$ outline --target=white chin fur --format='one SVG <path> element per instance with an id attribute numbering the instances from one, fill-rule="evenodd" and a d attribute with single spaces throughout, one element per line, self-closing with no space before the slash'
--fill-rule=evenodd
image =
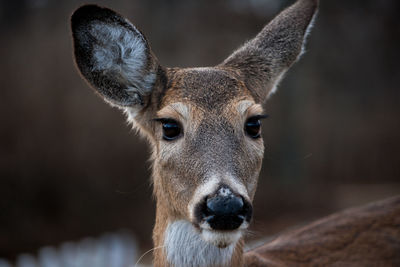
<path id="1" fill-rule="evenodd" d="M 231 233 L 225 233 L 217 232 L 207 229 L 201 228 L 200 231 L 193 226 L 189 221 L 183 220 L 179 220 L 170 223 L 167 228 L 165 233 L 164 246 L 165 251 L 169 264 L 174 267 L 191 267 L 230 266 L 231 259 L 237 242 L 241 235 L 241 229 Z M 223 247 L 220 245 L 226 245 Z"/>
<path id="2" fill-rule="evenodd" d="M 202 229 L 200 235 L 203 240 L 214 245 L 215 246 L 220 248 L 224 248 L 231 245 L 232 244 L 236 244 L 237 241 L 241 238 L 242 234 L 243 233 L 239 230 L 228 232 L 217 231 L 206 229 Z"/>

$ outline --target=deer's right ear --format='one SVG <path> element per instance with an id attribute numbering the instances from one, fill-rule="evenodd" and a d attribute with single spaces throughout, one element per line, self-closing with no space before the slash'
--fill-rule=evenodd
<path id="1" fill-rule="evenodd" d="M 159 67 L 157 59 L 153 55 L 146 39 L 130 22 L 112 10 L 94 5 L 86 5 L 77 9 L 73 14 L 71 18 L 71 25 L 73 38 L 74 54 L 77 66 L 83 76 L 90 84 L 107 102 L 120 107 L 130 107 L 139 110 L 146 104 L 150 96 L 157 78 L 157 72 Z"/>

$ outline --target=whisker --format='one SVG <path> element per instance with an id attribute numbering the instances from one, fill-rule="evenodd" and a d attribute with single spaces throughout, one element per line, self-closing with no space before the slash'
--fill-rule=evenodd
<path id="1" fill-rule="evenodd" d="M 142 258 L 150 252 L 155 250 L 158 249 L 165 247 L 165 245 L 160 246 L 156 247 L 155 247 L 147 251 L 139 257 L 139 258 L 135 264 L 134 267 L 137 267 L 138 263 L 142 260 Z"/>

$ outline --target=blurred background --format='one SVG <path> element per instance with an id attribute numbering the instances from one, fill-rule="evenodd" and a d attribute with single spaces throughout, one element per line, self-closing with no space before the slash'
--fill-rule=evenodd
<path id="1" fill-rule="evenodd" d="M 138 243 L 139 255 L 152 247 L 151 235 L 155 209 L 150 182 L 149 150 L 146 143 L 132 131 L 119 111 L 108 106 L 88 88 L 74 67 L 68 18 L 73 10 L 88 1 L 2 0 L 0 4 L 0 74 L 0 257 L 13 263 L 22 252 L 36 255 L 43 246 L 62 247 L 65 242 L 74 242 L 90 237 L 101 238 L 104 233 L 124 231 Z M 307 45 L 307 53 L 289 72 L 276 93 L 266 104 L 266 110 L 270 117 L 262 124 L 266 148 L 265 159 L 254 204 L 255 214 L 248 243 L 345 208 L 400 194 L 400 66 L 400 23 L 398 18 L 400 2 L 396 0 L 338 0 L 334 1 L 322 0 L 319 15 Z M 128 18 L 145 33 L 163 66 L 206 66 L 218 64 L 243 42 L 251 38 L 280 10 L 293 2 L 286 0 L 208 0 L 198 1 L 176 0 L 116 0 L 95 2 L 116 10 Z"/>

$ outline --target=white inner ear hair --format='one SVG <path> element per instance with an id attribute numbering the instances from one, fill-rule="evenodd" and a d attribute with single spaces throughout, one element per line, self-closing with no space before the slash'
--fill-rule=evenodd
<path id="1" fill-rule="evenodd" d="M 149 69 L 145 69 L 147 64 L 147 45 L 141 35 L 131 23 L 132 30 L 119 25 L 108 24 L 103 22 L 96 21 L 91 24 L 89 28 L 90 33 L 98 42 L 93 45 L 92 58 L 93 56 L 93 67 L 92 71 L 101 71 L 113 76 L 120 82 L 124 83 L 128 92 L 143 94 L 147 94 L 151 91 L 155 81 L 156 73 Z"/>
<path id="2" fill-rule="evenodd" d="M 204 267 L 211 266 L 228 266 L 231 260 L 236 244 L 236 242 L 225 248 L 219 248 L 203 240 L 190 222 L 183 220 L 178 220 L 168 225 L 165 235 L 165 239 L 164 243 L 167 260 L 173 267 L 196 267 L 200 266 Z"/>

